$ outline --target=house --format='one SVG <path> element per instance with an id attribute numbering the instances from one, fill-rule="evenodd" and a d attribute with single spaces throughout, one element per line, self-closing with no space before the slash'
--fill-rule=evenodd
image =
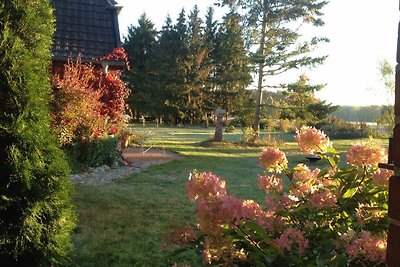
<path id="1" fill-rule="evenodd" d="M 124 60 L 101 60 L 101 58 L 109 54 L 116 48 L 121 48 L 121 44 L 118 21 L 118 14 L 122 7 L 118 5 L 116 1 L 112 0 L 51 0 L 56 20 L 56 30 L 54 36 L 52 49 L 53 61 L 53 67 L 65 64 L 69 58 L 75 59 L 80 57 L 83 62 L 89 62 L 94 65 L 101 66 L 106 73 L 108 68 L 113 69 L 123 69 L 125 65 Z"/>

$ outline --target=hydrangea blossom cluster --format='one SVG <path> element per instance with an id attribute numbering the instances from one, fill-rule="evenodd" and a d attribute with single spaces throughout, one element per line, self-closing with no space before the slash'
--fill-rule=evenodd
<path id="1" fill-rule="evenodd" d="M 224 196 L 226 195 L 226 183 L 217 176 L 209 172 L 209 173 L 204 172 L 202 173 L 195 173 L 189 177 L 189 181 L 186 185 L 186 191 L 188 195 L 191 202 L 195 201 L 196 199 L 205 200 L 209 197 Z"/>
<path id="2" fill-rule="evenodd" d="M 358 258 L 365 258 L 367 261 L 375 263 L 384 263 L 386 258 L 386 248 L 387 244 L 385 240 L 381 237 L 372 236 L 369 231 L 362 231 L 359 235 L 351 234 L 347 233 L 343 234 L 342 239 L 344 241 L 345 245 L 344 245 L 346 253 L 353 259 Z"/>
<path id="3" fill-rule="evenodd" d="M 393 170 L 383 169 L 379 169 L 372 175 L 372 179 L 373 181 L 376 185 L 387 186 L 388 186 L 389 178 L 394 175 L 394 174 Z"/>
<path id="4" fill-rule="evenodd" d="M 260 164 L 264 169 L 265 169 L 269 171 L 281 172 L 287 165 L 288 162 L 285 153 L 281 151 L 278 149 L 264 149 L 261 153 L 260 158 L 259 156 Z"/>
<path id="5" fill-rule="evenodd" d="M 375 145 L 370 143 L 358 143 L 360 144 L 353 145 L 347 153 L 347 161 L 350 165 L 355 166 L 375 166 L 379 163 L 383 162 L 387 162 L 387 152 L 386 150 Z"/>
<path id="6" fill-rule="evenodd" d="M 303 255 L 305 250 L 308 246 L 308 240 L 304 237 L 304 233 L 301 231 L 297 229 L 291 228 L 289 228 L 282 233 L 279 238 L 278 237 L 275 241 L 278 247 L 283 250 L 289 251 L 289 252 L 293 250 L 294 244 L 297 244 L 297 251 L 299 255 Z"/>
<path id="7" fill-rule="evenodd" d="M 323 132 L 312 127 L 304 127 L 300 129 L 302 130 L 297 131 L 297 133 L 294 137 L 300 148 L 300 151 L 304 153 L 313 153 L 316 151 L 320 151 L 326 149 L 330 144 L 329 139 Z"/>
<path id="8" fill-rule="evenodd" d="M 337 259 L 345 257 L 348 266 L 361 265 L 378 265 L 385 262 L 387 218 L 387 187 L 388 179 L 394 172 L 377 169 L 377 163 L 385 160 L 386 150 L 370 145 L 355 145 L 349 150 L 347 159 L 352 166 L 342 170 L 338 166 L 336 153 L 330 156 L 326 152 L 319 154 L 329 162 L 325 169 L 311 168 L 301 163 L 290 169 L 284 152 L 277 149 L 266 149 L 261 152 L 260 164 L 265 170 L 264 175 L 258 175 L 258 187 L 266 193 L 264 207 L 252 200 L 243 200 L 227 194 L 225 181 L 211 173 L 193 173 L 185 188 L 191 202 L 198 200 L 196 216 L 199 230 L 202 236 L 203 258 L 208 263 L 221 261 L 227 264 L 245 262 L 250 265 L 260 264 L 259 259 L 265 259 L 264 265 L 272 262 L 278 266 L 295 266 L 301 263 L 307 266 L 315 265 L 315 258 L 324 259 L 323 266 L 338 266 Z M 302 152 L 308 152 L 328 146 L 329 140 L 323 133 L 313 128 L 307 127 L 298 132 L 296 137 Z M 289 183 L 283 183 L 281 171 L 287 176 Z M 335 153 L 332 147 L 329 153 Z M 357 231 L 348 231 L 349 227 Z"/>

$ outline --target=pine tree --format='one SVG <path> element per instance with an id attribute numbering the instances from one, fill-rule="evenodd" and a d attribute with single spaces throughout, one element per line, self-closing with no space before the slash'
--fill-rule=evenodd
<path id="1" fill-rule="evenodd" d="M 199 10 L 196 4 L 189 15 L 188 28 L 188 52 L 186 64 L 186 77 L 185 92 L 184 92 L 186 100 L 186 115 L 190 123 L 194 122 L 198 123 L 202 120 L 206 119 L 207 112 L 210 108 L 205 106 L 206 101 L 209 97 L 209 92 L 206 87 L 207 80 L 212 67 L 207 64 L 207 57 L 211 48 L 206 45 L 203 27 L 203 22 L 199 15 Z"/>
<path id="2" fill-rule="evenodd" d="M 291 1 L 283 0 L 220 0 L 220 5 L 227 5 L 233 8 L 240 8 L 247 33 L 248 47 L 257 49 L 253 56 L 253 61 L 256 66 L 258 76 L 256 100 L 256 107 L 253 128 L 258 133 L 260 121 L 260 114 L 262 103 L 262 93 L 266 86 L 265 81 L 268 76 L 276 75 L 292 69 L 307 66 L 312 66 L 323 63 L 326 57 L 313 57 L 309 54 L 319 43 L 329 41 L 325 38 L 315 37 L 308 41 L 300 42 L 301 35 L 299 31 L 303 25 L 321 26 L 324 24 L 321 18 L 322 14 L 321 9 L 329 2 L 322 0 L 295 0 Z"/>
<path id="3" fill-rule="evenodd" d="M 208 117 L 214 113 L 215 109 L 220 106 L 215 102 L 215 94 L 216 80 L 215 82 L 216 74 L 216 48 L 218 25 L 218 21 L 214 19 L 214 9 L 208 6 L 205 18 L 204 39 L 204 44 L 207 49 L 208 53 L 204 61 L 204 65 L 208 72 L 208 76 L 204 83 L 204 89 L 205 95 L 203 107 L 205 112 L 204 116 L 205 118 L 205 127 L 209 127 L 209 122 Z"/>
<path id="4" fill-rule="evenodd" d="M 180 114 L 182 100 L 182 91 L 180 86 L 183 82 L 184 72 L 180 64 L 182 50 L 178 48 L 182 47 L 182 42 L 177 31 L 172 23 L 170 16 L 167 16 L 161 31 L 158 42 L 159 42 L 157 53 L 157 61 L 158 63 L 156 67 L 157 76 L 163 91 L 164 98 L 164 104 L 165 106 L 163 115 L 164 119 L 171 123 L 177 123 L 181 117 Z"/>
<path id="5" fill-rule="evenodd" d="M 325 119 L 334 111 L 338 108 L 338 107 L 321 100 L 315 97 L 315 92 L 320 90 L 325 86 L 320 84 L 316 85 L 311 85 L 307 76 L 304 74 L 299 77 L 297 82 L 288 85 L 287 91 L 282 92 L 283 98 L 276 107 L 281 110 L 280 119 L 296 120 L 301 124 L 309 125 Z"/>
<path id="6" fill-rule="evenodd" d="M 124 47 L 128 55 L 128 59 L 132 68 L 126 73 L 124 77 L 132 91 L 131 96 L 128 100 L 131 109 L 138 115 L 144 115 L 157 116 L 159 112 L 159 108 L 164 106 L 163 105 L 162 101 L 160 101 L 158 89 L 160 88 L 157 83 L 156 75 L 154 70 L 157 63 L 156 60 L 155 52 L 157 48 L 157 33 L 152 22 L 144 12 L 138 21 L 138 26 L 131 26 L 128 30 L 128 35 L 124 41 Z"/>
<path id="7" fill-rule="evenodd" d="M 54 20 L 49 0 L 21 0 L 17 1 L 7 0 L 0 2 L 0 156 L 1 163 L 0 174 L 0 265 L 5 266 L 52 266 L 64 263 L 71 249 L 71 232 L 74 226 L 74 215 L 70 201 L 71 183 L 68 177 L 69 169 L 66 159 L 59 148 L 55 137 L 50 130 L 49 104 L 50 96 L 49 66 L 51 57 L 50 48 L 52 35 L 54 30 Z"/>
<path id="8" fill-rule="evenodd" d="M 250 92 L 245 89 L 252 81 L 250 61 L 245 46 L 242 27 L 240 24 L 240 16 L 233 10 L 225 16 L 217 35 L 214 55 L 216 66 L 215 80 L 216 85 L 215 94 L 215 103 L 225 109 L 230 115 L 240 116 L 246 113 L 250 99 Z"/>

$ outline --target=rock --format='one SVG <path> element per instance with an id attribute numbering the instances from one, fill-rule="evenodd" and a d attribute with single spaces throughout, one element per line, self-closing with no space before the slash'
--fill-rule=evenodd
<path id="1" fill-rule="evenodd" d="M 105 184 L 114 180 L 123 178 L 131 174 L 141 173 L 141 169 L 137 167 L 125 166 L 119 166 L 115 168 L 111 168 L 107 165 L 103 165 L 96 168 L 88 168 L 88 172 L 77 174 L 72 174 L 71 177 L 72 182 L 76 184 L 81 184 L 92 185 Z"/>
<path id="2" fill-rule="evenodd" d="M 111 165 L 111 168 L 117 168 L 119 166 L 118 161 L 114 160 Z"/>
<path id="3" fill-rule="evenodd" d="M 105 172 L 105 168 L 102 166 L 98 167 L 96 169 L 97 172 Z"/>

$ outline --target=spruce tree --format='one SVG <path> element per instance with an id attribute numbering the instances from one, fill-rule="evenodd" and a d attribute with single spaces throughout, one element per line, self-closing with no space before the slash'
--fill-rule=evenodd
<path id="1" fill-rule="evenodd" d="M 282 93 L 283 99 L 277 102 L 276 107 L 281 110 L 280 119 L 294 120 L 298 122 L 299 126 L 303 125 L 312 125 L 319 121 L 326 119 L 330 114 L 339 107 L 335 106 L 319 99 L 315 96 L 315 92 L 319 91 L 325 86 L 321 84 L 313 85 L 309 84 L 309 78 L 303 73 L 299 78 L 297 82 L 288 85 L 287 90 Z"/>
<path id="2" fill-rule="evenodd" d="M 243 36 L 243 30 L 240 24 L 240 16 L 232 9 L 224 18 L 217 35 L 214 53 L 214 57 L 216 65 L 215 82 L 215 101 L 218 105 L 227 110 L 228 114 L 240 117 L 249 112 L 250 92 L 245 88 L 251 83 L 252 79 L 251 75 L 252 69 L 250 65 L 250 61 L 245 46 L 245 42 Z"/>
<path id="3" fill-rule="evenodd" d="M 186 114 L 190 123 L 198 123 L 202 120 L 206 119 L 207 112 L 211 108 L 204 105 L 209 97 L 209 92 L 206 87 L 207 81 L 212 68 L 207 62 L 207 57 L 211 48 L 206 45 L 203 25 L 203 21 L 199 16 L 199 10 L 196 4 L 191 11 L 189 16 L 188 25 L 189 49 L 186 64 L 186 77 L 185 92 L 184 92 L 186 100 Z"/>
<path id="4" fill-rule="evenodd" d="M 134 110 L 137 115 L 145 115 L 156 116 L 159 108 L 163 106 L 162 101 L 158 101 L 158 93 L 157 78 L 154 71 L 158 63 L 156 62 L 157 36 L 157 32 L 152 21 L 151 21 L 144 12 L 138 20 L 138 26 L 131 26 L 128 30 L 128 35 L 124 42 L 124 47 L 127 53 L 131 68 L 125 75 L 125 79 L 128 83 L 130 88 L 132 88 L 132 92 L 131 96 L 128 100 L 131 109 Z"/>
<path id="5" fill-rule="evenodd" d="M 50 130 L 49 104 L 50 96 L 49 66 L 51 57 L 50 48 L 54 25 L 54 20 L 49 0 L 2 0 L 0 4 L 0 157 L 1 164 L 0 173 L 0 266 L 52 266 L 62 264 L 67 258 L 71 248 L 71 232 L 74 226 L 74 215 L 70 201 L 71 183 L 68 177 L 69 169 L 66 159 L 59 148 L 55 137 Z"/>
<path id="6" fill-rule="evenodd" d="M 181 104 L 182 93 L 180 89 L 184 74 L 181 70 L 182 69 L 179 63 L 182 50 L 178 49 L 181 47 L 181 42 L 179 36 L 172 23 L 172 19 L 168 15 L 163 26 L 158 40 L 157 61 L 158 64 L 156 66 L 157 70 L 158 81 L 163 90 L 164 102 L 164 120 L 166 120 L 170 123 L 177 123 L 179 120 L 179 114 L 182 106 Z"/>
<path id="7" fill-rule="evenodd" d="M 265 81 L 271 76 L 280 74 L 292 69 L 306 66 L 311 67 L 323 63 L 326 57 L 322 56 L 318 57 L 310 56 L 310 54 L 317 45 L 328 40 L 327 38 L 319 37 L 313 37 L 306 41 L 301 41 L 300 29 L 307 24 L 316 27 L 323 26 L 324 22 L 321 18 L 323 14 L 321 10 L 329 2 L 322 0 L 295 0 L 291 1 L 283 0 L 219 0 L 219 4 L 223 6 L 227 5 L 234 9 L 240 10 L 244 25 L 247 31 L 248 46 L 253 49 L 258 49 L 253 54 L 253 63 L 256 67 L 257 73 L 257 84 L 256 105 L 253 128 L 257 133 L 260 126 L 260 119 L 262 103 L 262 92 L 267 86 Z"/>

